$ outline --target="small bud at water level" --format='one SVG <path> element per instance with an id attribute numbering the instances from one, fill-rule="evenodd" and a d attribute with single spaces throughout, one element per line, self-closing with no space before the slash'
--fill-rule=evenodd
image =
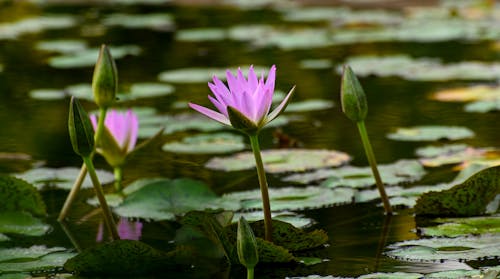
<path id="1" fill-rule="evenodd" d="M 92 84 L 93 94 L 94 100 L 97 105 L 101 108 L 107 108 L 111 106 L 116 99 L 116 95 L 118 80 L 118 76 L 116 66 L 114 61 L 110 53 L 109 49 L 106 45 L 102 45 L 100 51 L 99 56 L 94 69 Z"/>
<path id="2" fill-rule="evenodd" d="M 83 157 L 90 156 L 94 149 L 95 144 L 94 139 L 94 133 L 93 128 L 88 115 L 76 97 L 72 97 L 70 103 L 69 111 L 68 126 L 70 138 L 74 151 L 79 155 Z"/>
<path id="3" fill-rule="evenodd" d="M 341 86 L 341 99 L 342 109 L 345 115 L 350 119 L 355 122 L 363 121 L 366 117 L 368 109 L 366 97 L 363 89 L 359 81 L 352 70 L 348 65 L 344 65 Z"/>
<path id="4" fill-rule="evenodd" d="M 246 220 L 241 216 L 238 222 L 237 239 L 237 251 L 239 259 L 241 264 L 248 268 L 253 269 L 258 262 L 259 261 L 258 256 L 257 244 L 256 239 L 252 230 L 250 226 Z"/>

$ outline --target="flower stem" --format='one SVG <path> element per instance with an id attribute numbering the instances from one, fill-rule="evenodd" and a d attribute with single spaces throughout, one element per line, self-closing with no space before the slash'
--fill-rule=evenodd
<path id="1" fill-rule="evenodd" d="M 115 181 L 114 186 L 115 184 L 115 190 L 119 192 L 121 192 L 122 188 L 122 182 L 123 172 L 121 167 L 115 167 L 114 170 L 114 175 Z"/>
<path id="2" fill-rule="evenodd" d="M 81 166 L 80 172 L 71 189 L 71 190 L 66 199 L 62 209 L 58 217 L 58 221 L 60 221 L 64 220 L 64 219 L 68 213 L 70 207 L 76 197 L 77 194 L 80 189 L 83 182 L 87 173 L 87 169 L 85 163 Z"/>
<path id="3" fill-rule="evenodd" d="M 254 279 L 254 268 L 247 268 L 247 279 Z"/>
<path id="4" fill-rule="evenodd" d="M 270 204 L 269 196 L 268 191 L 268 186 L 266 176 L 262 159 L 260 149 L 258 138 L 258 134 L 249 135 L 251 145 L 256 163 L 256 168 L 258 176 L 261 193 L 262 199 L 264 216 L 265 236 L 265 240 L 272 242 L 272 224 Z"/>
<path id="5" fill-rule="evenodd" d="M 100 112 L 99 114 L 97 127 L 94 139 L 95 139 L 96 145 L 96 147 L 99 147 L 101 138 L 104 131 L 105 125 L 105 120 L 107 112 L 107 108 L 100 108 Z"/>
<path id="6" fill-rule="evenodd" d="M 376 185 L 379 191 L 383 204 L 386 214 L 391 215 L 392 213 L 392 208 L 389 202 L 388 196 L 387 195 L 380 175 L 377 166 L 376 160 L 369 139 L 365 125 L 364 121 L 358 121 L 357 124 L 361 138 L 365 151 L 368 160 L 373 174 L 376 182 Z"/>
<path id="7" fill-rule="evenodd" d="M 108 230 L 111 235 L 113 240 L 117 240 L 120 239 L 118 234 L 114 220 L 111 212 L 106 201 L 102 187 L 98 179 L 92 160 L 91 156 L 86 156 L 88 157 L 83 157 L 84 162 L 88 170 L 90 176 L 98 199 L 104 216 L 104 220 Z"/>

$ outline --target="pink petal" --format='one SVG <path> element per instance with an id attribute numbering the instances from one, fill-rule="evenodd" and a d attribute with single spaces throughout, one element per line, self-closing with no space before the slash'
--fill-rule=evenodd
<path id="1" fill-rule="evenodd" d="M 221 104 L 218 100 L 214 98 L 209 95 L 208 97 L 209 99 L 219 111 L 220 112 L 226 116 L 227 116 L 227 106 L 223 104 Z"/>
<path id="2" fill-rule="evenodd" d="M 275 87 L 276 68 L 276 67 L 277 66 L 273 65 L 270 70 L 267 78 L 265 86 L 271 91 L 273 92 Z"/>
<path id="3" fill-rule="evenodd" d="M 230 92 L 233 94 L 236 92 L 241 92 L 242 90 L 241 84 L 238 80 L 236 76 L 232 75 L 232 74 L 228 69 L 226 72 L 226 76 Z"/>
<path id="4" fill-rule="evenodd" d="M 282 113 L 286 107 L 289 101 L 289 99 L 292 95 L 295 89 L 295 85 L 289 92 L 285 98 L 268 116 L 266 120 L 266 123 L 268 123 L 275 119 L 278 115 Z"/>
<path id="5" fill-rule="evenodd" d="M 126 114 L 127 133 L 128 139 L 127 153 L 132 151 L 134 148 L 136 144 L 138 135 L 139 123 L 137 115 L 131 110 L 129 109 Z"/>
<path id="6" fill-rule="evenodd" d="M 95 114 L 91 114 L 89 118 L 90 118 L 94 131 L 97 129 L 97 116 Z"/>
<path id="7" fill-rule="evenodd" d="M 193 103 L 189 103 L 189 106 L 193 109 L 203 114 L 208 117 L 221 123 L 226 125 L 231 126 L 229 119 L 224 115 L 220 113 L 207 108 Z"/>
<path id="8" fill-rule="evenodd" d="M 269 90 L 262 91 L 264 92 L 259 93 L 259 99 L 256 101 L 258 110 L 257 109 L 256 115 L 257 113 L 257 121 L 261 121 L 264 117 L 266 117 L 269 112 L 272 102 L 273 92 Z"/>
<path id="9" fill-rule="evenodd" d="M 254 65 L 250 66 L 248 74 L 248 89 L 252 91 L 250 92 L 248 92 L 253 94 L 255 88 L 257 88 L 258 82 L 258 80 L 253 68 L 253 66 Z"/>

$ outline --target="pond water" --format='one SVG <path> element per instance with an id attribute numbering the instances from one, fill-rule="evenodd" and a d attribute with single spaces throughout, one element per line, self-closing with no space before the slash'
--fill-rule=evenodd
<path id="1" fill-rule="evenodd" d="M 479 110 L 467 102 L 443 102 L 434 97 L 437 91 L 483 85 L 494 87 L 497 83 L 500 34 L 490 26 L 500 23 L 500 8 L 482 7 L 481 3 L 444 1 L 424 8 L 382 9 L 351 9 L 346 6 L 318 7 L 293 5 L 287 1 L 228 1 L 219 5 L 175 3 L 160 1 L 111 1 L 107 4 L 92 4 L 76 1 L 1 1 L 0 6 L 0 115 L 3 130 L 0 134 L 0 171 L 18 175 L 36 168 L 80 167 L 82 161 L 72 150 L 67 130 L 69 95 L 85 96 L 92 78 L 92 72 L 100 44 L 108 44 L 116 60 L 119 75 L 120 107 L 153 113 L 157 118 L 141 120 L 141 142 L 165 126 L 164 134 L 128 160 L 124 168 L 124 186 L 145 177 L 191 178 L 203 181 L 218 195 L 259 188 L 256 174 L 252 168 L 229 172 L 210 169 L 206 163 L 213 158 L 232 154 L 190 154 L 162 150 L 162 145 L 196 135 L 219 132 L 219 128 L 208 131 L 176 116 L 195 113 L 186 106 L 189 101 L 208 106 L 208 82 L 212 73 L 229 68 L 254 66 L 267 72 L 271 65 L 277 65 L 276 89 L 285 93 L 294 85 L 298 86 L 291 105 L 282 117 L 288 121 L 262 131 L 260 137 L 263 150 L 283 148 L 288 137 L 300 148 L 336 150 L 349 154 L 351 167 L 366 167 L 368 163 L 355 125 L 342 114 L 340 104 L 340 66 L 348 61 L 358 73 L 368 98 L 369 110 L 366 124 L 378 162 L 388 166 L 388 176 L 397 166 L 388 165 L 401 159 L 415 160 L 423 158 L 415 150 L 431 145 L 465 144 L 471 149 L 499 148 L 498 111 L 500 107 L 498 89 L 494 99 L 477 99 Z M 325 260 L 317 265 L 274 266 L 264 265 L 256 269 L 256 278 L 280 278 L 311 275 L 355 277 L 376 272 L 424 273 L 498 265 L 498 261 L 453 260 L 435 261 L 397 259 L 386 254 L 388 245 L 418 238 L 412 202 L 398 205 L 394 216 L 388 220 L 378 198 L 359 203 L 335 202 L 320 204 L 306 204 L 291 211 L 315 222 L 307 228 L 325 230 L 329 237 L 329 245 L 310 254 Z M 65 231 L 56 220 L 68 191 L 48 186 L 41 190 L 49 215 L 42 220 L 52 228 L 44 235 L 35 237 L 12 235 L 10 241 L 0 242 L 1 247 L 29 247 L 36 244 L 71 249 L 94 247 L 101 220 L 100 213 L 85 201 L 94 194 L 90 189 L 83 190 L 71 210 Z M 421 166 L 425 174 L 402 173 L 410 179 L 402 179 L 391 186 L 410 187 L 448 183 L 454 179 L 460 163 L 492 159 L 481 156 L 457 157 L 449 163 Z M 167 247 L 174 237 L 176 226 L 173 221 L 142 221 L 142 241 L 157 247 Z M 435 138 L 416 140 L 410 137 L 420 132 L 407 130 L 411 140 L 399 140 L 389 137 L 397 129 L 417 126 L 459 126 L 474 134 L 455 139 L 446 138 L 460 133 L 446 130 Z M 313 179 L 303 185 L 290 178 L 301 171 L 267 173 L 271 188 L 318 186 L 325 179 Z M 192 273 L 192 278 L 243 278 L 244 270 L 239 266 L 206 274 Z M 81 99 L 89 112 L 96 109 L 89 94 Z M 112 171 L 101 157 L 95 157 L 98 169 Z M 308 100 L 319 100 L 316 106 L 292 107 Z M 373 56 L 379 59 L 366 62 L 363 56 Z M 249 143 L 243 138 L 246 145 L 238 151 L 249 150 Z M 113 192 L 110 182 L 105 191 Z M 171 277 L 189 276 L 184 272 Z M 224 129 L 228 133 L 240 135 L 232 130 Z M 343 177 L 349 185 L 350 176 Z"/>

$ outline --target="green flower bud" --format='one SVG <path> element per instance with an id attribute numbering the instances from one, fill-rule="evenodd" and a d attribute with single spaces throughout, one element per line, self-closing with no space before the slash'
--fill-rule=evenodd
<path id="1" fill-rule="evenodd" d="M 355 122 L 363 121 L 366 117 L 368 108 L 367 103 L 366 97 L 363 89 L 359 81 L 352 70 L 348 65 L 344 65 L 341 86 L 341 99 L 342 109 L 348 118 Z"/>
<path id="2" fill-rule="evenodd" d="M 102 44 L 100 51 L 98 59 L 95 66 L 94 71 L 92 83 L 93 94 L 94 100 L 97 105 L 102 108 L 107 108 L 112 105 L 116 98 L 116 94 L 118 81 L 117 69 L 114 61 L 107 46 Z"/>
<path id="3" fill-rule="evenodd" d="M 231 126 L 248 134 L 254 134 L 258 132 L 260 128 L 253 121 L 248 118 L 242 113 L 236 109 L 230 106 L 227 107 L 228 116 Z"/>
<path id="4" fill-rule="evenodd" d="M 88 115 L 76 97 L 72 96 L 70 103 L 69 112 L 68 126 L 70 138 L 74 151 L 79 155 L 83 157 L 89 157 L 94 150 L 95 145 L 94 140 L 94 133 L 93 128 Z"/>
<path id="5" fill-rule="evenodd" d="M 259 260 L 258 257 L 257 243 L 253 232 L 250 226 L 244 217 L 240 217 L 238 222 L 237 239 L 237 252 L 240 263 L 242 264 L 247 268 L 253 269 L 257 264 Z"/>

